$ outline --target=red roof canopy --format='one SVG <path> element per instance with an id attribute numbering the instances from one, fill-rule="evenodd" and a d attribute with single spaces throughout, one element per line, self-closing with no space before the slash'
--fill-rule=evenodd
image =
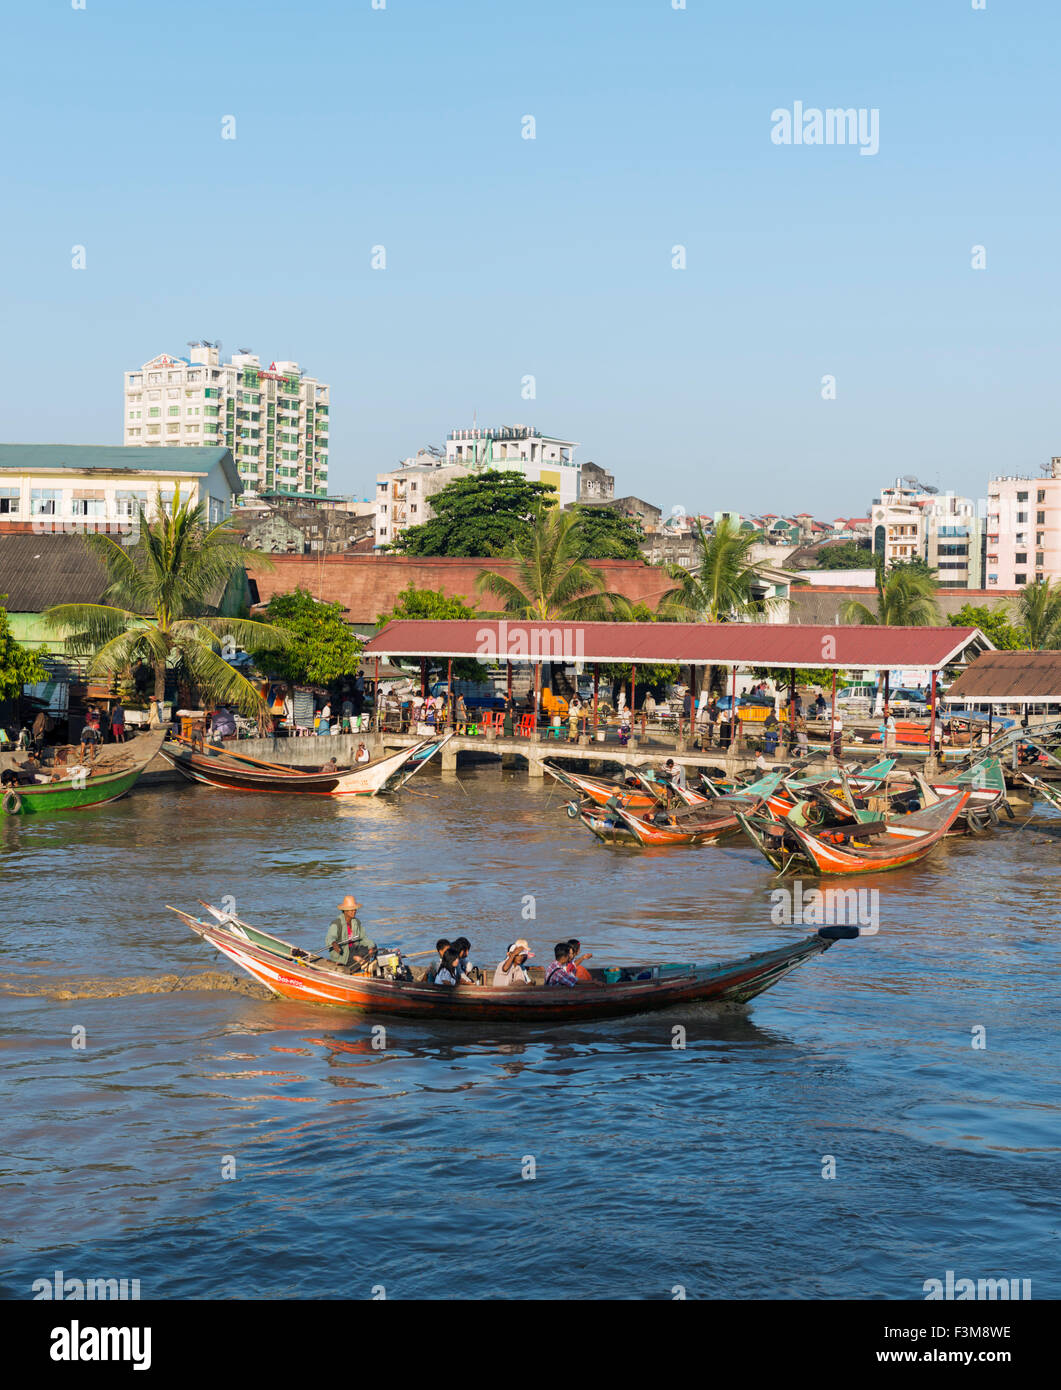
<path id="1" fill-rule="evenodd" d="M 584 663 L 637 663 L 879 669 L 915 666 L 938 670 L 958 660 L 968 650 L 993 649 L 977 627 L 902 627 L 841 625 L 821 626 L 761 623 L 537 622 L 471 619 L 467 620 L 394 620 L 365 645 L 365 656 L 469 658 L 518 662 L 557 661 Z"/>

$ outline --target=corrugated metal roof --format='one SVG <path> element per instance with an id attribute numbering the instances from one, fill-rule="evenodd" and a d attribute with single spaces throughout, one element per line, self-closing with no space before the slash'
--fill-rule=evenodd
<path id="1" fill-rule="evenodd" d="M 107 575 L 103 565 L 90 551 L 79 535 L 37 535 L 30 532 L 0 535 L 0 602 L 10 612 L 39 613 L 59 603 L 98 603 L 107 586 Z"/>
<path id="2" fill-rule="evenodd" d="M 991 651 L 983 652 L 949 688 L 944 698 L 948 701 L 1005 701 L 1013 703 L 1042 703 L 1061 700 L 1061 651 Z"/>
<path id="3" fill-rule="evenodd" d="M 922 666 L 937 670 L 955 661 L 969 648 L 991 647 L 986 638 L 976 628 L 811 625 L 586 622 L 542 623 L 470 619 L 442 621 L 395 620 L 367 644 L 366 653 L 398 657 L 475 657 L 519 662 L 536 661 L 665 663 L 874 669 Z"/>

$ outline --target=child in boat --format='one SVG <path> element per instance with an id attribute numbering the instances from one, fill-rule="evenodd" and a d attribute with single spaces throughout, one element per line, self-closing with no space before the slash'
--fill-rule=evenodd
<path id="1" fill-rule="evenodd" d="M 460 965 L 460 957 L 454 946 L 449 946 L 444 950 L 434 981 L 435 985 L 456 986 L 463 975 Z"/>

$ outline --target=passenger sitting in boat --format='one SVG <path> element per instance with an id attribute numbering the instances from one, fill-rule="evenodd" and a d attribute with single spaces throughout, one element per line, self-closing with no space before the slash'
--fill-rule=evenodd
<path id="1" fill-rule="evenodd" d="M 450 946 L 445 951 L 440 962 L 434 981 L 436 985 L 455 986 L 465 978 L 462 973 L 458 953 L 454 947 Z"/>
<path id="2" fill-rule="evenodd" d="M 531 984 L 530 978 L 526 971 L 525 966 L 528 960 L 533 958 L 528 942 L 521 938 L 511 944 L 504 959 L 496 967 L 493 979 L 493 987 L 505 987 L 515 984 Z"/>
<path id="3" fill-rule="evenodd" d="M 438 971 L 441 965 L 442 959 L 446 951 L 452 944 L 448 938 L 440 938 L 436 943 L 436 949 L 438 953 L 438 959 L 429 966 L 425 974 L 425 983 L 434 983 Z"/>
<path id="4" fill-rule="evenodd" d="M 355 762 L 358 764 L 363 764 L 370 761 L 370 755 L 364 743 L 360 742 L 356 751 Z"/>
<path id="5" fill-rule="evenodd" d="M 572 957 L 570 942 L 565 941 L 556 944 L 554 948 L 554 961 L 549 964 L 545 973 L 545 986 L 562 986 L 575 987 L 576 979 L 567 967 Z"/>
<path id="6" fill-rule="evenodd" d="M 591 958 L 592 954 L 590 952 L 579 954 L 581 950 L 580 940 L 572 938 L 568 942 L 572 957 L 569 963 L 568 968 L 578 982 L 583 983 L 592 983 L 592 977 L 589 971 L 582 965 L 582 961 Z"/>
<path id="7" fill-rule="evenodd" d="M 480 973 L 476 967 L 471 966 L 469 962 L 470 942 L 466 937 L 460 936 L 453 941 L 453 946 L 458 952 L 461 982 L 468 983 L 478 983 Z"/>
<path id="8" fill-rule="evenodd" d="M 326 952 L 337 959 L 338 966 L 352 973 L 358 973 L 378 954 L 376 944 L 365 932 L 356 914 L 360 905 L 353 895 L 346 895 L 339 906 L 339 915 L 329 927 L 326 939 Z"/>

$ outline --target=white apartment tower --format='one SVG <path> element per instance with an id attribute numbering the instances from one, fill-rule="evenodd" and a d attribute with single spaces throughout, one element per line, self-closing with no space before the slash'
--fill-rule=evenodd
<path id="1" fill-rule="evenodd" d="M 258 495 L 277 493 L 323 496 L 328 492 L 329 387 L 301 371 L 295 361 L 273 361 L 264 369 L 257 355 L 240 351 L 227 364 L 220 361 L 218 343 L 190 343 L 190 357 L 161 354 L 135 371 L 125 372 L 124 444 L 135 446 L 226 445 L 233 454 L 244 490 L 241 500 L 246 501 Z"/>

